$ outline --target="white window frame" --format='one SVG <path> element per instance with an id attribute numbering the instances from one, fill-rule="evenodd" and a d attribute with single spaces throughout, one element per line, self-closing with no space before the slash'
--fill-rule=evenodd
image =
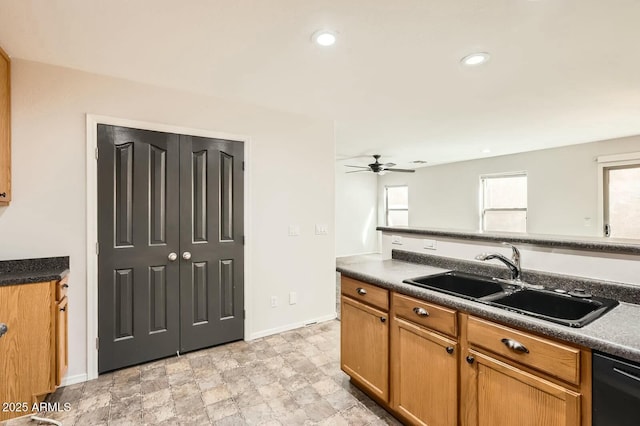
<path id="1" fill-rule="evenodd" d="M 495 178 L 519 177 L 523 176 L 527 178 L 527 194 L 528 192 L 528 178 L 527 171 L 516 171 L 512 172 L 508 172 L 479 175 L 479 229 L 485 233 L 484 224 L 484 219 L 485 211 L 524 211 L 528 214 L 528 199 L 526 208 L 485 208 L 485 180 Z M 525 224 L 525 231 L 527 233 L 528 219 Z M 487 231 L 491 233 L 495 231 Z"/>
<path id="2" fill-rule="evenodd" d="M 605 169 L 616 168 L 622 168 L 626 166 L 640 166 L 640 152 L 633 152 L 631 153 L 618 154 L 610 155 L 598 156 L 596 160 L 598 164 L 597 176 L 598 188 L 598 211 L 597 215 L 598 225 L 598 235 L 605 237 L 605 219 L 606 199 L 604 180 L 605 182 Z"/>
<path id="3" fill-rule="evenodd" d="M 408 196 L 409 186 L 406 184 L 401 184 L 399 185 L 385 185 L 384 199 L 385 215 L 385 225 L 389 227 L 389 211 L 407 211 L 407 224 L 408 226 L 409 205 Z M 402 187 L 407 187 L 407 209 L 393 209 L 389 208 L 388 197 L 388 188 L 399 188 Z"/>

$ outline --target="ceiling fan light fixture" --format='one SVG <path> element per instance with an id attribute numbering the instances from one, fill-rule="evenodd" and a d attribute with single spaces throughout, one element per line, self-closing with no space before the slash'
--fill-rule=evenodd
<path id="1" fill-rule="evenodd" d="M 486 63 L 490 58 L 490 54 L 485 52 L 476 52 L 478 53 L 473 53 L 463 57 L 460 61 L 463 65 L 468 66 L 477 66 Z"/>
<path id="2" fill-rule="evenodd" d="M 324 47 L 332 46 L 336 42 L 337 38 L 336 34 L 334 32 L 327 30 L 319 30 L 314 32 L 312 36 L 312 40 L 317 44 Z"/>

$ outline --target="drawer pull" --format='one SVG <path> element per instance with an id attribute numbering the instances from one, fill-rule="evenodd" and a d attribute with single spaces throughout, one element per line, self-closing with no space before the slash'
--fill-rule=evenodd
<path id="1" fill-rule="evenodd" d="M 473 364 L 474 360 L 475 360 L 473 356 L 469 355 L 466 358 L 466 362 L 469 364 Z"/>
<path id="2" fill-rule="evenodd" d="M 68 284 L 64 284 L 63 283 L 62 288 L 67 288 L 70 286 Z"/>
<path id="3" fill-rule="evenodd" d="M 367 293 L 366 289 L 360 287 L 356 289 L 356 291 L 359 295 L 363 295 L 363 296 L 367 294 Z"/>
<path id="4" fill-rule="evenodd" d="M 1 337 L 8 332 L 8 326 L 4 323 L 0 323 L 0 337 Z"/>
<path id="5" fill-rule="evenodd" d="M 66 307 L 63 307 L 59 309 L 61 312 L 65 312 L 66 311 Z"/>
<path id="6" fill-rule="evenodd" d="M 413 310 L 414 313 L 419 316 L 424 317 L 428 317 L 429 315 L 428 311 L 426 309 L 419 307 L 414 307 Z"/>
<path id="7" fill-rule="evenodd" d="M 386 318 L 384 317 L 380 317 L 380 321 L 383 323 L 387 322 L 386 321 Z"/>
<path id="8" fill-rule="evenodd" d="M 520 343 L 516 341 L 511 339 L 504 338 L 500 341 L 508 348 L 516 352 L 523 353 L 529 353 L 529 351 L 525 346 Z"/>
<path id="9" fill-rule="evenodd" d="M 2 192 L 4 193 L 0 193 L 0 197 L 6 198 L 6 192 Z"/>
<path id="10" fill-rule="evenodd" d="M 449 347 L 446 347 L 446 352 L 449 354 L 453 354 L 454 350 L 455 349 L 451 346 L 447 346 Z"/>

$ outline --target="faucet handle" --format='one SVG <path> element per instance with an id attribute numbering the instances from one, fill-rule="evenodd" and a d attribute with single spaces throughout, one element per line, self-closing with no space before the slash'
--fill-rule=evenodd
<path id="1" fill-rule="evenodd" d="M 512 255 L 511 259 L 519 268 L 520 264 L 520 258 L 521 258 L 519 249 L 515 246 L 507 242 L 503 242 L 500 244 L 510 247 L 512 250 Z"/>

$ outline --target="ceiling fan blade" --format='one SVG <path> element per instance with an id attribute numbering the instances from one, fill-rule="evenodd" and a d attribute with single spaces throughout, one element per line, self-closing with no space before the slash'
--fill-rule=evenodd
<path id="1" fill-rule="evenodd" d="M 344 165 L 345 167 L 360 168 L 369 169 L 369 167 L 368 166 L 364 166 L 348 165 Z"/>
<path id="2" fill-rule="evenodd" d="M 345 172 L 346 173 L 350 173 L 365 172 L 369 172 L 369 170 L 357 170 L 353 171 Z"/>
<path id="3" fill-rule="evenodd" d="M 384 166 L 383 167 L 387 168 L 392 167 L 396 165 L 395 163 L 387 163 L 382 165 Z"/>
<path id="4" fill-rule="evenodd" d="M 396 172 L 413 173 L 416 171 L 413 169 L 400 169 L 388 168 L 384 170 L 387 171 Z"/>

